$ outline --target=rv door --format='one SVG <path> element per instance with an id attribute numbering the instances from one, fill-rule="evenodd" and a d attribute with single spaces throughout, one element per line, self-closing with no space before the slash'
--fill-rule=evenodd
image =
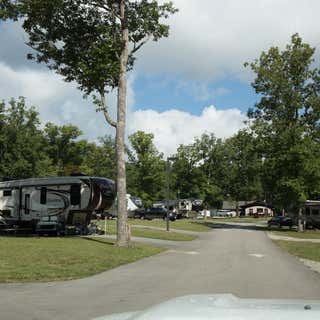
<path id="1" fill-rule="evenodd" d="M 32 208 L 32 203 L 31 196 L 32 192 L 31 188 L 22 188 L 21 193 L 21 217 L 22 221 L 29 221 L 33 219 Z"/>

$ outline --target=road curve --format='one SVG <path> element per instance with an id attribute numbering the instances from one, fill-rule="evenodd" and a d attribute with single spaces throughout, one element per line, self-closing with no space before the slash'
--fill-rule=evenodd
<path id="1" fill-rule="evenodd" d="M 23 284 L 0 284 L 0 318 L 8 320 L 23 319 L 43 320 L 50 319 L 88 319 L 111 313 L 138 310 L 167 299 L 181 295 L 203 293 L 231 293 L 244 298 L 275 298 L 320 299 L 320 275 L 312 271 L 301 263 L 298 259 L 282 251 L 270 240 L 264 232 L 248 225 L 222 224 L 210 232 L 205 232 L 200 235 L 199 239 L 191 242 L 179 242 L 174 248 L 170 248 L 167 252 L 132 263 L 88 278 L 66 282 Z"/>

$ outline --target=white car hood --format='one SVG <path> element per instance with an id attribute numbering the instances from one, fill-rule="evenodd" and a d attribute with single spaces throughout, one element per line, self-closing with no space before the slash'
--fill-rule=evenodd
<path id="1" fill-rule="evenodd" d="M 201 320 L 281 320 L 320 320 L 320 301 L 288 300 L 269 300 L 247 299 L 241 299 L 229 294 L 218 295 L 192 295 L 175 298 L 142 311 L 119 314 L 96 318 L 96 320 L 184 320 L 198 319 Z"/>

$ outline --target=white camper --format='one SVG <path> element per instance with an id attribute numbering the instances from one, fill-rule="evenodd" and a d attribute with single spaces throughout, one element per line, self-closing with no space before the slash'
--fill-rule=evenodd
<path id="1" fill-rule="evenodd" d="M 143 204 L 141 198 L 133 196 L 132 196 L 129 194 L 126 195 L 127 207 L 127 213 L 129 218 L 134 218 L 139 211 L 143 209 Z M 116 199 L 113 206 L 110 208 L 109 213 L 111 217 L 116 217 L 117 215 L 117 199 Z"/>
<path id="2" fill-rule="evenodd" d="M 109 209 L 112 205 L 116 194 L 114 181 L 104 178 L 81 176 L 65 177 L 38 178 L 0 182 L 0 219 L 2 226 L 11 227 L 29 228 L 40 231 L 44 228 L 51 228 L 55 230 L 58 224 L 63 228 L 67 225 L 73 225 L 80 224 L 85 226 L 90 222 L 91 214 L 94 210 Z"/>

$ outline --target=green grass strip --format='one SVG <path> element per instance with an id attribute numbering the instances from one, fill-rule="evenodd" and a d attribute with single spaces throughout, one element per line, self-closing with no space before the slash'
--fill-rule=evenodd
<path id="1" fill-rule="evenodd" d="M 292 254 L 301 258 L 317 261 L 320 261 L 320 243 L 301 242 L 285 241 L 279 240 L 274 240 L 275 243 L 285 250 Z"/>

